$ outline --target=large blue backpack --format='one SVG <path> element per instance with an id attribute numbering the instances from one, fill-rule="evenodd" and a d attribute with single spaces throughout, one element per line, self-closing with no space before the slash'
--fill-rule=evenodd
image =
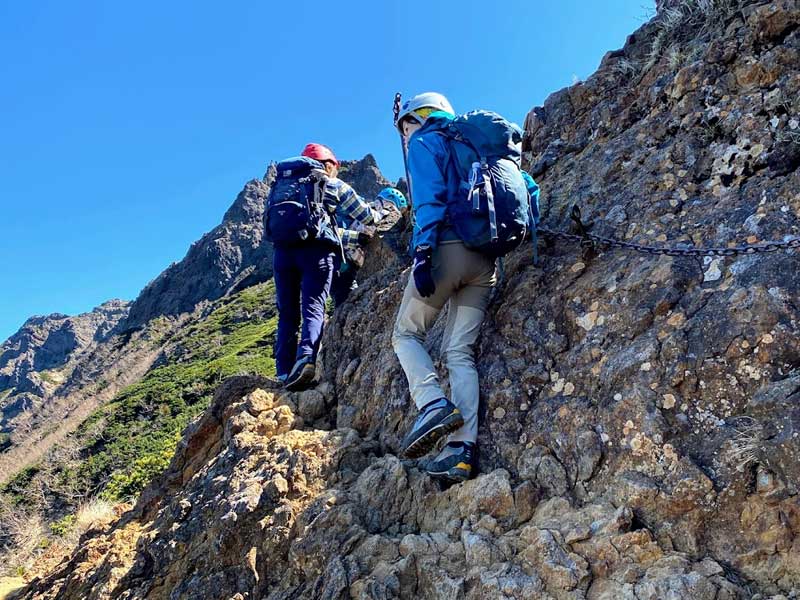
<path id="1" fill-rule="evenodd" d="M 522 175 L 520 166 L 522 133 L 519 127 L 493 112 L 477 110 L 456 118 L 441 130 L 448 140 L 448 164 L 452 163 L 458 178 L 457 192 L 448 199 L 447 212 L 449 224 L 467 247 L 494 257 L 501 257 L 520 245 L 529 231 L 535 227 L 527 185 Z"/>
<path id="2" fill-rule="evenodd" d="M 276 245 L 290 245 L 323 237 L 323 233 L 331 227 L 330 217 L 323 204 L 326 177 L 323 165 L 314 159 L 300 156 L 284 160 L 277 164 L 277 174 L 268 196 L 265 209 L 265 236 Z"/>

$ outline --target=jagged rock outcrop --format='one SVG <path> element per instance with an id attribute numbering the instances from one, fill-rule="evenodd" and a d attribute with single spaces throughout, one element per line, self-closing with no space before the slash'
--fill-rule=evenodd
<path id="1" fill-rule="evenodd" d="M 340 169 L 339 177 L 351 185 L 366 200 L 373 200 L 384 187 L 392 185 L 393 184 L 382 175 L 375 159 L 371 154 L 367 154 L 363 159 L 355 161 L 342 161 Z"/>
<path id="2" fill-rule="evenodd" d="M 800 590 L 800 334 L 798 254 L 786 251 L 708 258 L 603 252 L 596 256 L 560 242 L 540 245 L 544 263 L 534 269 L 529 245 L 511 255 L 477 347 L 482 403 L 479 439 L 482 476 L 442 491 L 423 474 L 418 462 L 397 459 L 401 438 L 416 415 L 390 342 L 393 320 L 408 273 L 406 260 L 379 247 L 364 269 L 373 275 L 333 314 L 323 340 L 320 387 L 302 394 L 280 396 L 271 381 L 236 378 L 220 388 L 213 406 L 188 431 L 169 469 L 122 520 L 85 538 L 71 560 L 27 589 L 24 598 L 540 598 L 544 599 L 785 598 Z M 578 200 L 595 233 L 649 245 L 714 245 L 764 241 L 798 234 L 800 8 L 795 0 L 770 2 L 673 3 L 604 60 L 592 78 L 553 95 L 526 119 L 525 161 L 544 187 L 546 226 L 567 228 L 570 205 Z M 434 355 L 442 337 L 442 318 L 428 340 Z"/>
<path id="3" fill-rule="evenodd" d="M 9 422 L 23 410 L 29 409 L 36 403 L 53 392 L 67 380 L 79 358 L 107 340 L 118 323 L 127 316 L 129 303 L 121 300 L 111 300 L 86 313 L 75 316 L 56 314 L 32 317 L 26 321 L 20 329 L 0 346 L 0 399 L 7 390 L 7 396 L 0 401 L 0 428 L 10 428 Z"/>
<path id="4" fill-rule="evenodd" d="M 723 567 L 712 559 L 693 560 L 681 553 L 661 548 L 649 531 L 638 526 L 631 508 L 600 501 L 574 508 L 564 497 L 539 502 L 541 490 L 530 479 L 516 486 L 508 471 L 497 470 L 443 492 L 411 464 L 381 453 L 379 443 L 363 439 L 352 429 L 323 430 L 304 428 L 304 422 L 317 422 L 331 396 L 329 386 L 302 394 L 278 396 L 271 381 L 242 377 L 228 381 L 217 393 L 213 406 L 188 431 L 167 472 L 144 492 L 137 505 L 117 522 L 89 532 L 74 555 L 46 579 L 33 582 L 22 598 L 36 599 L 135 598 L 486 598 L 551 599 L 588 597 L 599 598 L 661 598 L 677 594 L 698 599 L 744 598 L 743 589 L 726 579 Z"/>
<path id="5" fill-rule="evenodd" d="M 144 288 L 132 306 L 125 327 L 132 328 L 142 326 L 154 317 L 190 312 L 201 302 L 219 298 L 237 290 L 269 279 L 272 274 L 272 245 L 263 242 L 263 209 L 269 190 L 270 172 L 261 180 L 253 180 L 247 183 L 223 218 L 223 222 L 192 245 L 184 259 L 172 265 Z M 340 176 L 366 198 L 371 199 L 384 187 L 390 184 L 379 171 L 374 157 L 368 155 L 360 161 L 342 161 Z"/>

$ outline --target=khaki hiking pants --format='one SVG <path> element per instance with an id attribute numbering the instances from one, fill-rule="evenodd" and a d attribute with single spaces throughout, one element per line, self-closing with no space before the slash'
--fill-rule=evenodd
<path id="1" fill-rule="evenodd" d="M 452 401 L 462 413 L 465 424 L 449 437 L 449 441 L 477 441 L 479 393 L 478 375 L 475 366 L 473 346 L 478 337 L 495 281 L 495 265 L 493 259 L 468 249 L 459 241 L 441 242 L 433 255 L 433 277 L 436 287 L 435 295 L 427 298 L 420 297 L 410 273 L 397 317 L 392 338 L 393 346 L 408 380 L 411 396 L 419 410 L 429 403 L 445 396 L 440 384 L 431 358 L 424 346 L 425 335 L 448 300 L 450 304 L 442 345 L 442 352 L 448 368 Z"/>

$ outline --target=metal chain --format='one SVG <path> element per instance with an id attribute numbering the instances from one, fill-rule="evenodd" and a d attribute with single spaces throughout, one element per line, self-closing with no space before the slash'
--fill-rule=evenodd
<path id="1" fill-rule="evenodd" d="M 660 247 L 637 244 L 590 234 L 582 235 L 553 230 L 539 226 L 536 231 L 543 236 L 577 243 L 585 247 L 593 247 L 605 250 L 614 248 L 630 250 L 651 255 L 684 256 L 735 256 L 747 254 L 768 253 L 786 249 L 800 249 L 800 238 L 795 238 L 782 242 L 774 242 L 723 248 L 682 248 Z"/>
<path id="2" fill-rule="evenodd" d="M 692 247 L 684 248 L 652 246 L 632 243 L 588 233 L 580 218 L 580 211 L 577 206 L 573 206 L 571 217 L 575 222 L 580 233 L 576 234 L 553 230 L 545 227 L 538 227 L 537 232 L 542 236 L 571 242 L 575 242 L 588 249 L 599 249 L 603 250 L 616 249 L 630 250 L 644 254 L 655 255 L 700 257 L 711 256 L 736 256 L 749 254 L 768 253 L 788 249 L 800 249 L 800 238 L 794 238 L 779 242 L 774 241 L 763 243 L 722 248 L 714 248 Z"/>

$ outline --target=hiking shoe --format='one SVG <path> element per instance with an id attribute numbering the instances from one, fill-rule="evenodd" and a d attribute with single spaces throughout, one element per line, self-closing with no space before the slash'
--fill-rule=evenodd
<path id="1" fill-rule="evenodd" d="M 301 358 L 297 361 L 285 382 L 286 389 L 290 391 L 301 391 L 309 388 L 315 377 L 316 369 L 315 360 L 314 362 L 310 356 Z"/>
<path id="2" fill-rule="evenodd" d="M 408 458 L 417 458 L 429 452 L 440 438 L 460 428 L 464 423 L 463 418 L 458 408 L 444 397 L 425 406 L 410 431 L 403 440 L 404 455 Z"/>
<path id="3" fill-rule="evenodd" d="M 427 465 L 426 472 L 433 478 L 452 483 L 460 483 L 469 479 L 476 470 L 476 449 L 475 444 L 468 442 L 450 442 L 444 448 L 437 458 Z"/>

